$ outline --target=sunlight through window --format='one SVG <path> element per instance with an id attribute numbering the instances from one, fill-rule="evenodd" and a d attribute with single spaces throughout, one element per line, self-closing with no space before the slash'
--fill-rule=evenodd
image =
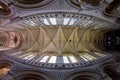
<path id="1" fill-rule="evenodd" d="M 70 63 L 70 61 L 69 61 L 67 56 L 63 56 L 63 59 L 64 63 Z"/>
<path id="2" fill-rule="evenodd" d="M 68 24 L 70 25 L 74 25 L 74 23 L 78 20 L 76 19 L 71 19 L 70 23 Z"/>
<path id="3" fill-rule="evenodd" d="M 87 53 L 81 53 L 81 55 L 85 58 L 90 61 L 91 60 L 98 59 L 93 56 Z"/>
<path id="4" fill-rule="evenodd" d="M 89 21 L 87 22 L 82 26 L 87 26 L 91 24 L 92 22 L 93 24 L 93 21 Z"/>
<path id="5" fill-rule="evenodd" d="M 44 19 L 44 24 L 46 25 L 50 25 L 47 19 Z"/>
<path id="6" fill-rule="evenodd" d="M 101 57 L 105 57 L 106 55 L 98 52 L 94 52 L 95 55 L 96 53 L 96 55 Z"/>
<path id="7" fill-rule="evenodd" d="M 41 22 L 46 25 L 50 25 L 50 24 L 47 19 L 40 19 Z"/>
<path id="8" fill-rule="evenodd" d="M 57 23 L 56 18 L 51 18 L 49 19 L 52 25 L 57 25 Z"/>
<path id="9" fill-rule="evenodd" d="M 80 55 L 80 56 L 83 60 L 88 61 L 84 56 Z"/>
<path id="10" fill-rule="evenodd" d="M 51 56 L 48 62 L 49 63 L 56 63 L 56 61 L 57 57 L 55 56 Z"/>
<path id="11" fill-rule="evenodd" d="M 47 62 L 48 58 L 49 58 L 49 56 L 45 56 L 39 61 L 42 62 Z"/>
<path id="12" fill-rule="evenodd" d="M 30 56 L 28 60 L 34 59 L 33 58 L 37 55 L 32 55 L 31 58 Z"/>
<path id="13" fill-rule="evenodd" d="M 63 25 L 67 25 L 70 19 L 71 18 L 64 18 L 64 20 Z"/>
<path id="14" fill-rule="evenodd" d="M 30 26 L 36 26 L 36 23 L 32 22 L 34 21 L 29 20 L 25 20 L 24 23 Z"/>
<path id="15" fill-rule="evenodd" d="M 33 58 L 34 57 L 36 56 L 32 54 L 29 54 L 31 55 L 27 55 L 27 56 L 23 58 L 29 60 Z"/>
<path id="16" fill-rule="evenodd" d="M 76 63 L 77 61 L 77 59 L 73 56 L 71 56 L 73 55 L 69 56 L 69 58 L 72 63 Z"/>

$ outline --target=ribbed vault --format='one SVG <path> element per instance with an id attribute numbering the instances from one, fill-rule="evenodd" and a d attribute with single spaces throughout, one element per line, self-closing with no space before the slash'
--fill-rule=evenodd
<path id="1" fill-rule="evenodd" d="M 103 35 L 114 25 L 103 20 L 96 18 L 92 16 L 83 15 L 78 14 L 66 13 L 51 13 L 49 14 L 44 14 L 36 15 L 25 17 L 21 20 L 15 23 L 9 24 L 7 26 L 15 29 L 20 36 L 14 37 L 14 40 L 18 39 L 17 40 L 19 44 L 19 46 L 15 49 L 11 50 L 11 54 L 10 56 L 25 60 L 31 61 L 33 62 L 52 63 L 75 63 L 92 61 L 96 60 L 101 59 L 108 56 L 107 55 L 105 51 L 103 54 L 103 50 L 105 50 L 103 46 Z"/>
<path id="2" fill-rule="evenodd" d="M 56 63 L 57 57 L 58 56 L 63 56 L 63 58 L 67 59 L 67 61 L 63 59 L 63 62 L 67 63 L 71 62 L 74 63 L 79 61 L 78 58 L 76 58 L 77 55 L 80 56 L 86 61 L 97 59 L 96 57 L 91 55 L 87 52 L 92 51 L 98 52 L 96 51 L 102 51 L 95 45 L 99 45 L 98 38 L 97 40 L 96 36 L 103 35 L 104 32 L 101 32 L 101 29 L 97 29 L 87 28 L 86 29 L 77 27 L 77 26 L 72 28 L 59 26 L 60 27 L 46 27 L 34 28 L 30 28 L 25 30 L 21 30 L 21 32 L 23 35 L 24 42 L 22 46 L 17 50 L 22 51 L 26 51 L 21 55 L 22 54 L 18 54 L 19 58 L 28 59 L 32 60 L 33 56 L 36 61 L 45 62 L 49 59 L 48 62 L 51 63 Z M 106 55 L 102 54 L 101 56 L 96 53 L 94 54 L 101 57 L 103 57 Z M 68 60 L 66 56 L 72 57 L 73 59 L 73 61 L 70 57 L 71 60 L 69 62 L 69 57 Z M 48 58 L 52 57 L 54 59 L 53 62 Z M 13 55 L 16 55 L 16 53 L 13 53 Z M 60 62 L 57 63 L 61 63 L 61 60 Z M 28 54 L 25 53 L 27 52 Z M 28 34 L 29 32 L 29 36 Z M 87 58 L 84 58 L 85 57 Z"/>

